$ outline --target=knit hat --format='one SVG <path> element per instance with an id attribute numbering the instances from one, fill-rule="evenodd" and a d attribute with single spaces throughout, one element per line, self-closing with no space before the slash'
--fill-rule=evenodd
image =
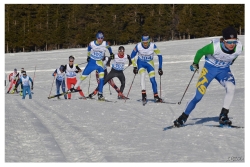
<path id="1" fill-rule="evenodd" d="M 230 26 L 222 30 L 222 34 L 224 39 L 231 39 L 236 38 L 237 40 L 237 31 L 232 27 Z"/>
<path id="2" fill-rule="evenodd" d="M 22 74 L 25 75 L 26 75 L 26 71 L 23 71 Z"/>

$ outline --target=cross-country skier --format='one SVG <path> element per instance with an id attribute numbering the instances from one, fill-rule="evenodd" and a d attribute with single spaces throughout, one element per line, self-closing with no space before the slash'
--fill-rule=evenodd
<path id="1" fill-rule="evenodd" d="M 242 53 L 243 47 L 241 43 L 237 38 L 237 31 L 232 27 L 226 27 L 222 32 L 223 38 L 217 38 L 212 40 L 211 43 L 198 50 L 195 55 L 193 64 L 190 67 L 191 71 L 198 70 L 199 68 L 199 62 L 201 58 L 205 55 L 205 63 L 200 75 L 199 79 L 196 85 L 196 92 L 193 98 L 188 102 L 186 107 L 184 111 L 180 117 L 174 121 L 174 125 L 178 127 L 182 126 L 186 121 L 188 117 L 197 104 L 202 98 L 206 92 L 206 90 L 212 80 L 215 79 L 225 88 L 226 92 L 221 112 L 219 116 L 219 123 L 222 125 L 231 125 L 232 123 L 228 116 L 230 106 L 234 96 L 235 88 L 235 79 L 230 69 L 230 65 L 232 65 L 236 58 Z"/>
<path id="2" fill-rule="evenodd" d="M 98 99 L 101 100 L 105 100 L 104 96 L 103 95 L 104 74 L 103 64 L 102 60 L 105 55 L 106 50 L 107 48 L 111 56 L 113 56 L 112 50 L 108 43 L 109 42 L 104 41 L 104 34 L 102 31 L 98 31 L 96 35 L 96 40 L 90 42 L 88 48 L 88 54 L 87 59 L 88 63 L 81 75 L 80 80 L 78 80 L 77 84 L 71 90 L 71 91 L 75 91 L 76 87 L 77 87 L 81 84 L 83 80 L 85 80 L 90 73 L 95 70 L 97 70 L 99 75 L 98 95 Z"/>
<path id="3" fill-rule="evenodd" d="M 141 77 L 141 81 L 142 97 L 142 101 L 146 101 L 147 99 L 145 83 L 145 79 L 146 71 L 148 72 L 154 95 L 154 98 L 155 102 L 162 102 L 162 99 L 158 96 L 157 85 L 155 78 L 154 59 L 153 61 L 154 53 L 157 54 L 159 62 L 158 74 L 163 76 L 162 65 L 162 56 L 159 49 L 157 47 L 154 43 L 150 42 L 150 38 L 148 34 L 144 34 L 141 39 L 141 42 L 136 45 L 131 54 L 131 57 L 134 68 L 133 70 L 134 74 L 138 74 L 138 70 Z M 138 52 L 138 55 L 137 66 L 135 62 L 135 57 Z"/>
<path id="4" fill-rule="evenodd" d="M 79 68 L 78 64 L 74 64 L 74 60 L 75 60 L 74 56 L 70 55 L 72 56 L 69 56 L 69 64 L 67 64 L 64 66 L 64 70 L 66 74 L 66 78 L 67 86 L 68 90 L 70 90 L 72 86 L 76 85 L 77 81 L 76 77 L 76 73 L 83 71 Z M 86 99 L 83 92 L 81 91 L 79 91 L 79 93 L 82 99 Z M 71 99 L 71 93 L 68 93 L 68 99 Z M 79 90 L 80 90 L 80 86 L 77 86 L 76 89 Z"/>
<path id="5" fill-rule="evenodd" d="M 105 56 L 104 56 L 103 60 L 104 76 L 104 82 L 108 74 L 107 67 L 106 63 L 107 64 L 109 60 L 109 57 Z M 124 96 L 120 91 L 120 90 L 116 85 L 113 80 L 114 79 L 110 79 L 108 82 L 116 91 L 119 95 L 120 94 L 121 97 L 125 97 Z M 90 95 L 89 93 L 89 98 L 94 98 L 92 97 L 98 93 L 98 85 L 97 87 Z M 96 78 L 98 84 L 99 82 L 99 75 L 97 70 L 96 72 Z M 110 59 L 111 61 L 111 58 Z"/>
<path id="6" fill-rule="evenodd" d="M 22 99 L 25 99 L 26 93 L 26 91 L 29 95 L 29 99 L 32 99 L 32 95 L 31 92 L 32 89 L 33 91 L 33 83 L 32 79 L 28 76 L 27 77 L 26 71 L 23 71 L 22 76 L 21 78 L 20 76 L 20 79 L 16 84 L 14 89 L 16 90 L 19 84 L 22 83 L 23 85 L 23 92 Z M 30 83 L 28 82 L 31 82 L 31 86 L 31 91 L 30 89 Z"/>
<path id="7" fill-rule="evenodd" d="M 56 91 L 57 95 L 60 94 L 60 86 L 63 92 L 64 94 L 65 92 L 65 68 L 64 70 L 65 66 L 63 65 L 60 66 L 60 67 L 56 69 L 52 75 L 52 76 L 56 77 Z M 67 95 L 65 93 L 64 98 L 67 99 Z M 59 95 L 57 98 L 60 99 Z"/>
<path id="8" fill-rule="evenodd" d="M 15 91 L 14 89 L 10 92 L 10 90 L 11 90 L 13 85 L 15 85 L 19 78 L 19 73 L 18 73 L 16 68 L 13 70 L 15 71 L 10 74 L 9 75 L 9 79 L 10 85 L 8 89 L 7 93 L 9 93 L 13 94 L 16 90 L 16 93 L 18 93 L 16 89 Z"/>
<path id="9" fill-rule="evenodd" d="M 115 57 L 110 57 L 109 61 L 107 62 L 107 66 L 110 66 L 110 62 L 112 58 L 113 60 L 112 68 L 110 72 L 106 77 L 104 81 L 104 85 L 110 80 L 115 77 L 117 77 L 120 81 L 121 82 L 120 91 L 118 93 L 118 99 L 129 99 L 123 95 L 123 91 L 125 87 L 125 76 L 123 72 L 125 63 L 129 60 L 129 67 L 132 63 L 130 56 L 124 53 L 125 52 L 125 48 L 122 46 L 121 45 L 118 49 L 118 53 L 113 56 Z"/>
<path id="10" fill-rule="evenodd" d="M 22 74 L 24 70 L 24 68 L 21 68 L 21 72 L 19 76 L 19 79 L 16 81 L 19 82 L 20 78 L 24 75 Z M 21 82 L 21 89 L 19 93 L 21 97 L 23 95 L 23 91 L 21 90 L 23 90 L 23 86 Z M 18 88 L 18 87 L 17 86 L 17 88 Z"/>

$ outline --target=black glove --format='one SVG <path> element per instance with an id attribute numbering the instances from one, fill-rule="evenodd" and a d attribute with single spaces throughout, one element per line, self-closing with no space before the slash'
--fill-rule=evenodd
<path id="1" fill-rule="evenodd" d="M 31 90 L 33 90 L 33 86 L 32 85 Z"/>
<path id="2" fill-rule="evenodd" d="M 159 68 L 158 71 L 158 73 L 160 76 L 163 75 L 163 72 L 161 68 Z"/>
<path id="3" fill-rule="evenodd" d="M 110 55 L 111 60 L 112 59 L 114 59 L 114 54 L 112 52 Z"/>
<path id="4" fill-rule="evenodd" d="M 190 66 L 190 70 L 193 71 L 200 69 L 199 68 L 199 64 L 194 63 Z"/>
<path id="5" fill-rule="evenodd" d="M 90 58 L 90 56 L 87 57 L 87 62 L 89 62 Z"/>
<path id="6" fill-rule="evenodd" d="M 133 72 L 134 74 L 138 74 L 138 68 L 136 67 L 134 67 Z"/>

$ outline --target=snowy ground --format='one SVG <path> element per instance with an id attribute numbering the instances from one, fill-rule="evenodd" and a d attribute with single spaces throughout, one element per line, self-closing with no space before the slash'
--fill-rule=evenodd
<path id="1" fill-rule="evenodd" d="M 78 100 L 79 93 L 72 94 L 73 99 L 67 100 L 48 99 L 53 81 L 52 72 L 62 64 L 67 64 L 69 55 L 74 55 L 78 64 L 86 62 L 86 48 L 82 49 L 73 49 L 42 52 L 5 54 L 5 74 L 9 75 L 15 67 L 20 71 L 23 66 L 30 77 L 34 78 L 34 71 L 36 66 L 33 100 L 29 100 L 27 95 L 25 101 L 18 95 L 5 94 L 5 162 L 234 162 L 245 162 L 245 129 L 221 129 L 205 125 L 218 125 L 218 118 L 226 91 L 215 80 L 211 83 L 203 100 L 199 103 L 191 114 L 184 128 L 163 131 L 164 127 L 169 126 L 183 111 L 187 102 L 193 95 L 199 74 L 195 76 L 181 104 L 157 104 L 150 102 L 145 106 L 136 100 L 141 99 L 140 77 L 137 75 L 129 95 L 130 101 L 117 100 L 117 93 L 111 88 L 112 95 L 110 95 L 108 84 L 104 88 L 104 95 L 107 99 L 117 101 L 116 103 L 109 103 L 92 100 Z M 163 56 L 162 96 L 164 100 L 172 102 L 179 102 L 192 75 L 189 67 L 197 50 L 208 43 L 212 37 L 188 40 L 160 42 L 156 43 Z M 231 106 L 229 115 L 234 125 L 244 126 L 245 122 L 244 108 L 245 104 L 245 56 L 244 51 L 231 68 L 236 80 L 236 90 L 234 100 Z M 89 81 L 91 85 L 89 91 L 93 91 L 97 85 L 94 72 L 93 72 L 90 79 L 88 78 L 80 85 L 87 96 Z M 131 66 L 125 72 L 126 79 L 125 96 L 128 91 L 134 76 Z M 153 99 L 151 84 L 147 76 L 146 84 L 148 98 Z M 130 55 L 134 45 L 125 45 L 126 53 Z M 160 78 L 157 73 L 156 78 L 160 93 Z M 245 36 L 239 36 L 240 41 L 244 44 Z M 155 66 L 158 70 L 158 60 L 156 55 L 155 60 Z M 112 46 L 113 52 L 117 52 L 118 46 Z M 202 68 L 204 62 L 203 57 L 199 67 Z M 55 94 L 55 83 L 51 94 Z M 119 86 L 121 85 L 116 78 L 115 83 Z M 84 69 L 84 64 L 79 66 Z M 8 83 L 4 91 L 7 91 Z"/>

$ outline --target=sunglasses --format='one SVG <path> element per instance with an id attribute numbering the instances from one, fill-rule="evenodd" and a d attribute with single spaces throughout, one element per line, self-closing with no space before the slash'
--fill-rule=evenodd
<path id="1" fill-rule="evenodd" d="M 124 52 L 124 50 L 119 50 L 119 52 Z"/>
<path id="2" fill-rule="evenodd" d="M 68 61 L 71 62 L 75 62 L 73 61 Z"/>
<path id="3" fill-rule="evenodd" d="M 102 37 L 100 38 L 96 38 L 99 39 L 105 39 Z"/>
<path id="4" fill-rule="evenodd" d="M 236 40 L 223 40 L 228 44 L 237 44 L 239 42 Z"/>

